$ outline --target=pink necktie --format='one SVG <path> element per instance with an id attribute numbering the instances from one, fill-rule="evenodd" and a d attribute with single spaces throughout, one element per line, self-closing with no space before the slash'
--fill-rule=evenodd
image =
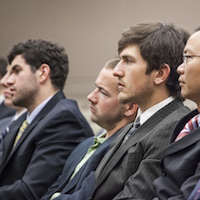
<path id="1" fill-rule="evenodd" d="M 177 141 L 191 132 L 195 129 L 199 127 L 198 122 L 200 121 L 199 116 L 200 118 L 200 114 L 196 115 L 191 119 L 187 122 L 182 131 L 180 132 L 175 141 Z"/>

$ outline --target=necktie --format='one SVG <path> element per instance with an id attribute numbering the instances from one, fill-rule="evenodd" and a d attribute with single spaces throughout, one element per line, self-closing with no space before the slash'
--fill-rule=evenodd
<path id="1" fill-rule="evenodd" d="M 194 130 L 199 127 L 200 121 L 200 114 L 196 115 L 191 119 L 187 122 L 183 129 L 178 135 L 175 141 L 177 141 L 183 137 L 187 135 Z"/>
<path id="2" fill-rule="evenodd" d="M 0 134 L 0 142 L 1 144 L 3 140 L 6 135 L 9 131 L 9 126 L 7 126 L 4 131 Z"/>
<path id="3" fill-rule="evenodd" d="M 23 133 L 26 129 L 28 127 L 28 123 L 26 119 L 22 124 L 17 135 L 15 139 L 14 146 L 14 148 L 21 137 Z"/>
<path id="4" fill-rule="evenodd" d="M 139 117 L 134 121 L 133 126 L 129 131 L 124 138 L 123 142 L 121 143 L 123 144 L 135 131 L 139 128 L 140 124 L 140 117 Z"/>

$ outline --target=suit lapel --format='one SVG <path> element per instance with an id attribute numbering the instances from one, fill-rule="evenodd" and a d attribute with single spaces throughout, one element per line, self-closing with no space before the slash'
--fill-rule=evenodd
<path id="1" fill-rule="evenodd" d="M 9 133 L 10 137 L 8 139 L 6 136 L 7 140 L 7 143 L 9 143 L 9 145 L 7 148 L 4 144 L 5 148 L 5 154 L 3 157 L 3 166 L 5 166 L 12 156 L 17 150 L 32 130 L 38 123 L 41 119 L 45 117 L 58 102 L 60 100 L 66 97 L 64 95 L 61 91 L 55 94 L 47 104 L 39 113 L 32 122 L 27 128 L 24 132 L 22 136 L 14 148 L 13 149 L 13 144 L 16 136 L 18 132 L 19 128 L 25 119 L 27 113 L 22 115 L 16 122 L 17 122 L 18 126 L 13 128 L 13 130 Z"/>
<path id="2" fill-rule="evenodd" d="M 32 130 L 39 122 L 41 120 L 49 113 L 58 102 L 60 100 L 64 98 L 64 94 L 61 92 L 59 92 L 55 94 L 39 113 L 27 128 L 24 132 L 22 136 L 11 153 L 11 154 L 15 151 L 16 151 L 18 147 L 22 144 L 25 139 L 29 134 Z"/>
<path id="3" fill-rule="evenodd" d="M 24 120 L 25 120 L 26 116 L 27 113 L 25 113 L 14 122 L 13 123 L 10 127 L 10 129 L 8 133 L 4 139 L 3 142 L 3 151 L 1 163 L 4 167 L 8 159 L 9 155 L 12 150 L 14 141 L 17 133 L 19 129 L 19 128 Z"/>
<path id="4" fill-rule="evenodd" d="M 66 183 L 62 186 L 64 186 L 62 189 L 62 193 L 66 193 L 70 191 L 72 188 L 77 187 L 79 188 L 82 183 L 83 179 L 84 176 L 85 178 L 87 174 L 92 171 L 95 170 L 93 164 L 96 163 L 98 164 L 108 149 L 111 143 L 116 136 L 118 132 L 118 131 L 115 133 L 110 137 L 101 145 L 100 145 L 89 160 L 84 164 L 72 180 L 68 182 L 64 182 Z M 95 140 L 92 140 L 91 144 L 85 146 L 88 151 L 89 148 L 94 142 L 93 141 Z M 84 155 L 78 160 L 80 161 L 86 153 L 87 151 L 84 151 Z M 80 162 L 77 162 L 75 166 L 77 166 L 77 164 Z M 69 173 L 71 177 L 71 175 L 73 173 Z M 91 166 L 90 164 L 92 164 L 92 168 Z M 74 170 L 75 167 L 72 169 Z M 81 181 L 80 183 L 78 182 Z M 76 188 L 75 191 L 77 190 Z"/>
<path id="5" fill-rule="evenodd" d="M 98 170 L 95 175 L 96 180 L 98 179 L 97 183 L 96 188 L 100 185 L 112 170 L 118 162 L 128 150 L 129 148 L 133 146 L 144 136 L 150 132 L 154 129 L 156 124 L 158 124 L 175 110 L 179 107 L 183 106 L 182 102 L 177 99 L 172 102 L 157 112 L 141 126 L 139 127 L 124 145 L 121 145 L 123 139 L 127 132 L 126 128 L 126 133 L 124 128 L 123 136 L 115 139 L 119 142 L 115 146 L 110 154 L 108 154 L 109 152 L 106 154 L 106 159 L 103 163 L 102 161 L 100 169 L 98 166 Z"/>
<path id="6" fill-rule="evenodd" d="M 199 113 L 197 112 L 199 111 L 195 110 L 191 112 L 183 118 L 180 121 L 177 125 L 175 129 L 172 137 L 171 144 L 164 150 L 163 154 L 163 158 L 167 156 L 175 153 L 179 151 L 184 149 L 200 140 L 200 128 L 198 128 L 193 131 L 189 134 L 182 138 L 182 139 L 175 142 L 174 141 L 177 136 L 183 128 L 186 123 L 194 116 Z"/>
<path id="7" fill-rule="evenodd" d="M 84 144 L 79 145 L 77 149 L 76 148 L 75 153 L 72 152 L 73 157 L 71 159 L 71 156 L 68 158 L 67 163 L 69 163 L 69 164 L 65 166 L 61 177 L 64 178 L 60 180 L 60 183 L 58 187 L 58 191 L 62 191 L 66 184 L 69 185 L 71 189 L 77 182 L 76 179 L 80 177 L 78 176 L 77 176 L 79 173 L 70 181 L 69 180 L 74 171 L 76 167 L 83 158 L 87 152 L 88 148 L 94 143 L 94 140 L 92 136 L 91 138 L 90 138 L 84 142 Z M 68 182 L 71 184 L 67 184 Z"/>
<path id="8" fill-rule="evenodd" d="M 106 166 L 112 156 L 116 154 L 115 153 L 121 144 L 121 142 L 122 142 L 125 135 L 130 129 L 132 127 L 132 123 L 130 123 L 120 130 L 117 137 L 111 145 L 109 150 L 108 151 L 101 161 L 95 173 L 95 178 L 98 179 L 105 166 Z"/>

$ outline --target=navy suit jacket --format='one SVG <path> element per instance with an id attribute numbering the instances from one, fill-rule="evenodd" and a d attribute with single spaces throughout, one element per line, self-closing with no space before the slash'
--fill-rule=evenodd
<path id="1" fill-rule="evenodd" d="M 14 115 L 16 111 L 16 110 L 13 109 L 8 107 L 4 104 L 4 102 L 0 104 L 0 120 L 1 120 L 5 118 L 10 116 L 14 116 Z"/>
<path id="2" fill-rule="evenodd" d="M 46 192 L 49 187 L 57 178 L 63 168 L 65 161 L 75 147 L 83 140 L 93 135 L 93 133 L 89 125 L 81 113 L 75 101 L 66 99 L 62 92 L 58 92 L 47 104 L 40 112 L 25 131 L 15 147 L 13 149 L 13 144 L 19 128 L 26 117 L 26 113 L 23 115 L 11 125 L 9 133 L 6 136 L 3 141 L 3 152 L 1 156 L 0 171 L 0 200 L 31 200 L 40 199 L 42 195 Z"/>
<path id="3" fill-rule="evenodd" d="M 47 192 L 43 197 L 42 200 L 46 200 L 51 198 L 50 197 L 56 192 L 61 191 L 61 195 L 57 198 L 55 199 L 76 200 L 74 199 L 82 200 L 86 200 L 88 196 L 89 197 L 90 197 L 94 187 L 94 172 L 102 158 L 105 154 L 109 147 L 111 143 L 117 134 L 119 132 L 117 132 L 107 139 L 104 143 L 100 145 L 94 153 L 86 162 L 73 178 L 71 181 L 70 178 L 74 171 L 76 167 L 85 155 L 90 146 L 94 144 L 94 137 L 89 138 L 78 145 L 78 147 L 73 151 L 69 157 L 66 162 L 62 173 L 56 182 L 51 186 Z"/>
<path id="4" fill-rule="evenodd" d="M 196 129 L 181 139 L 175 142 L 174 141 L 177 136 L 183 128 L 184 126 L 194 115 L 198 114 L 198 110 L 194 110 L 182 119 L 180 121 L 177 125 L 173 133 L 170 146 L 167 147 L 163 153 L 162 161 L 161 165 L 162 171 L 162 175 L 157 178 L 153 183 L 155 188 L 158 199 L 165 200 L 165 199 L 176 200 L 181 200 L 188 199 L 192 191 L 198 182 L 200 178 L 200 128 Z"/>

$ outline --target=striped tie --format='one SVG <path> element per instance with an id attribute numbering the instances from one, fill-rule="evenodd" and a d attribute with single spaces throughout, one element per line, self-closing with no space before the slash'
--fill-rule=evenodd
<path id="1" fill-rule="evenodd" d="M 15 139 L 14 146 L 14 148 L 21 137 L 23 133 L 28 126 L 28 123 L 26 119 L 22 124 L 17 135 Z"/>
<path id="2" fill-rule="evenodd" d="M 177 141 L 183 137 L 187 135 L 194 130 L 199 127 L 200 119 L 200 114 L 196 115 L 191 119 L 187 122 L 182 131 L 180 132 L 175 141 Z"/>
<path id="3" fill-rule="evenodd" d="M 8 125 L 2 133 L 0 133 L 0 143 L 1 143 L 6 135 L 9 131 L 9 127 Z"/>
<path id="4" fill-rule="evenodd" d="M 125 136 L 123 141 L 122 144 L 126 141 L 127 141 L 130 136 L 139 128 L 140 124 L 140 117 L 138 117 L 134 122 L 132 127 L 129 131 Z"/>

